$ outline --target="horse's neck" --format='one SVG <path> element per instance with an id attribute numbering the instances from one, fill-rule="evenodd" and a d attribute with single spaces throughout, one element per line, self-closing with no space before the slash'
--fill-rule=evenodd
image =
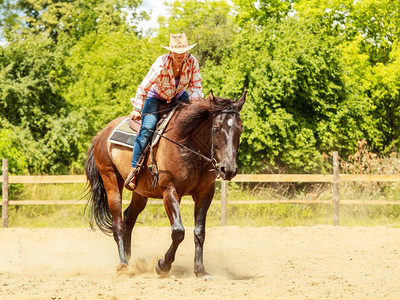
<path id="1" fill-rule="evenodd" d="M 211 120 L 206 120 L 206 121 L 202 123 L 202 125 L 198 127 L 194 130 L 190 136 L 189 143 L 191 145 L 205 155 L 209 155 L 211 152 Z"/>

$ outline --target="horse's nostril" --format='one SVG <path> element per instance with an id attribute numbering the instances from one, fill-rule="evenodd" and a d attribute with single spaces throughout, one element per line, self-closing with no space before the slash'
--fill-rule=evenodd
<path id="1" fill-rule="evenodd" d="M 220 170 L 220 174 L 222 178 L 222 179 L 230 181 L 236 174 L 237 173 L 237 169 L 236 167 L 232 168 L 230 167 L 232 166 L 228 165 L 224 167 L 221 167 Z"/>

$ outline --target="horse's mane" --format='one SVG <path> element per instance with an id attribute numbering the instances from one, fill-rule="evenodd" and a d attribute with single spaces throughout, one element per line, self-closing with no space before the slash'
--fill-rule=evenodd
<path id="1" fill-rule="evenodd" d="M 176 123 L 178 133 L 182 140 L 186 140 L 190 135 L 193 131 L 197 129 L 208 120 L 211 120 L 213 114 L 218 111 L 226 109 L 233 109 L 232 100 L 214 97 L 214 101 L 211 101 L 207 98 L 202 98 L 195 100 L 190 103 L 185 104 L 181 109 L 179 113 L 183 114 L 179 118 L 179 122 Z"/>

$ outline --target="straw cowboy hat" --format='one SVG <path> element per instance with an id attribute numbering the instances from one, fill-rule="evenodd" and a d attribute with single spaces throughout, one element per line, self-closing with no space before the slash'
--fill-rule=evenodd
<path id="1" fill-rule="evenodd" d="M 188 51 L 198 44 L 196 43 L 192 45 L 188 45 L 187 37 L 186 37 L 185 33 L 180 33 L 182 34 L 171 34 L 170 37 L 169 47 L 165 46 L 160 46 L 172 52 L 177 53 L 183 53 Z"/>

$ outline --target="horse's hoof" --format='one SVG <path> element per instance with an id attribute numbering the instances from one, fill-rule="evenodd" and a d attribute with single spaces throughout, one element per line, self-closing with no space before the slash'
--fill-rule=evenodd
<path id="1" fill-rule="evenodd" d="M 121 263 L 118 265 L 116 270 L 118 275 L 127 274 L 128 272 L 128 265 L 123 263 Z"/>
<path id="2" fill-rule="evenodd" d="M 212 281 L 213 279 L 211 275 L 205 271 L 200 271 L 202 272 L 195 272 L 196 277 L 201 280 L 208 281 Z"/>
<path id="3" fill-rule="evenodd" d="M 121 271 L 122 270 L 128 269 L 128 265 L 124 263 L 120 263 L 117 267 L 117 271 Z"/>
<path id="4" fill-rule="evenodd" d="M 168 275 L 169 271 L 170 270 L 164 270 L 161 265 L 162 263 L 162 259 L 159 259 L 156 265 L 156 271 L 159 276 L 163 276 L 163 277 Z"/>
<path id="5" fill-rule="evenodd" d="M 213 281 L 213 279 L 211 275 L 209 274 L 205 274 L 207 275 L 200 276 L 199 279 L 205 281 Z"/>

